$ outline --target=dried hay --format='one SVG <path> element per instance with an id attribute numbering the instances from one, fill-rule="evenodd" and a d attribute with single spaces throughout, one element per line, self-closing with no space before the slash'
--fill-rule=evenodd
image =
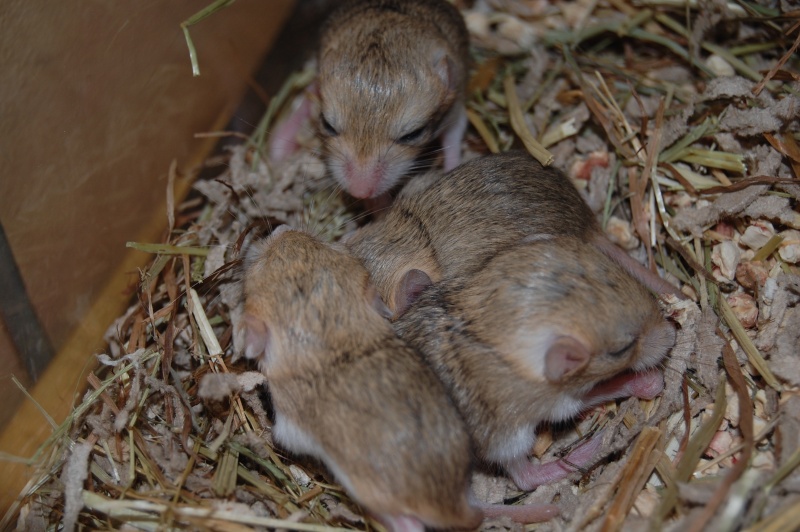
<path id="1" fill-rule="evenodd" d="M 742 0 L 698 2 L 594 0 L 553 5 L 538 1 L 478 0 L 464 12 L 476 46 L 465 157 L 506 150 L 518 142 L 568 172 L 615 242 L 681 284 L 690 301 L 669 301 L 665 309 L 680 326 L 678 342 L 665 368 L 666 392 L 654 401 L 626 400 L 589 413 L 575 427 L 545 429 L 533 454 L 550 459 L 584 435 L 603 428 L 606 444 L 597 464 L 581 476 L 520 494 L 506 478 L 477 473 L 474 481 L 477 494 L 490 501 L 557 501 L 564 517 L 530 528 L 561 530 L 791 530 L 800 526 L 800 352 L 800 225 L 799 68 L 800 16 L 786 1 L 760 5 Z M 137 300 L 107 333 L 109 345 L 82 401 L 33 459 L 39 470 L 2 524 L 27 529 L 64 527 L 144 529 L 195 528 L 212 530 L 370 528 L 375 526 L 317 466 L 273 449 L 262 376 L 232 354 L 233 323 L 237 321 L 237 254 L 249 227 L 282 222 L 324 229 L 331 240 L 356 225 L 354 217 L 332 190 L 319 156 L 320 144 L 309 127 L 302 151 L 280 168 L 271 168 L 263 156 L 265 134 L 275 116 L 312 76 L 304 71 L 286 83 L 251 142 L 230 151 L 220 178 L 195 184 L 204 199 L 171 209 L 169 242 L 134 246 L 154 253 L 153 263 L 142 272 Z M 485 526 L 520 528 L 503 522 Z"/>

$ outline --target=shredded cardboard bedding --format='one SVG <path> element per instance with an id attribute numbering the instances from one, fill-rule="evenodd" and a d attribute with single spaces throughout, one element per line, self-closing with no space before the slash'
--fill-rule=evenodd
<path id="1" fill-rule="evenodd" d="M 613 241 L 678 285 L 690 299 L 664 301 L 663 310 L 678 326 L 678 341 L 664 367 L 665 393 L 651 401 L 632 399 L 609 403 L 564 426 L 544 427 L 533 452 L 535 459 L 553 460 L 586 434 L 602 430 L 604 445 L 593 466 L 565 480 L 522 494 L 507 478 L 488 470 L 474 474 L 476 496 L 494 503 L 556 502 L 563 514 L 550 522 L 527 527 L 539 530 L 792 530 L 800 527 L 800 278 L 797 265 L 800 260 L 800 61 L 795 51 L 800 40 L 800 13 L 787 2 L 706 1 L 697 2 L 603 0 L 567 2 L 480 0 L 459 3 L 472 36 L 474 63 L 468 111 L 471 126 L 463 143 L 465 159 L 524 145 L 568 172 Z M 151 246 L 154 261 L 143 271 L 136 300 L 107 332 L 108 350 L 100 356 L 82 401 L 35 457 L 36 473 L 2 524 L 24 530 L 89 528 L 249 530 L 278 528 L 292 530 L 368 529 L 376 526 L 319 465 L 271 445 L 271 409 L 263 375 L 236 354 L 236 326 L 241 318 L 238 255 L 244 240 L 280 222 L 310 229 L 332 241 L 363 222 L 327 176 L 313 123 L 301 132 L 301 149 L 279 166 L 268 160 L 259 136 L 227 153 L 225 171 L 216 179 L 195 183 L 202 199 L 175 208 L 176 225 L 166 245 Z M 292 78 L 281 95 L 298 95 L 311 76 L 306 72 Z M 484 522 L 485 529 L 523 527 L 503 520 Z M 259 131 L 270 128 L 271 113 Z"/>

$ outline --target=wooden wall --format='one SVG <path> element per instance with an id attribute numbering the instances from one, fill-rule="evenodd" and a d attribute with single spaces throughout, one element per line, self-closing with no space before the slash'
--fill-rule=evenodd
<path id="1" fill-rule="evenodd" d="M 292 8 L 293 0 L 241 0 L 190 29 L 197 47 L 202 75 L 192 78 L 188 54 L 179 23 L 209 4 L 211 0 L 176 0 L 156 2 L 52 2 L 44 0 L 3 0 L 0 4 L 0 20 L 5 21 L 0 36 L 0 139 L 0 218 L 31 303 L 57 355 L 32 391 L 56 421 L 63 419 L 84 383 L 84 373 L 93 364 L 90 354 L 102 348 L 102 333 L 129 302 L 126 287 L 137 280 L 136 266 L 146 263 L 146 255 L 127 252 L 126 240 L 159 241 L 166 226 L 166 176 L 171 161 L 176 158 L 180 171 L 186 176 L 203 161 L 214 141 L 193 139 L 193 134 L 223 128 L 243 95 L 248 78 L 259 64 Z M 0 421 L 15 415 L 0 439 L 0 451 L 29 457 L 49 431 L 40 414 L 26 401 L 16 410 L 20 398 L 9 376 L 23 372 L 5 329 L 0 326 Z M 25 469 L 0 462 L 0 511 L 19 493 Z M 178 196 L 188 188 L 188 179 L 177 184 Z"/>

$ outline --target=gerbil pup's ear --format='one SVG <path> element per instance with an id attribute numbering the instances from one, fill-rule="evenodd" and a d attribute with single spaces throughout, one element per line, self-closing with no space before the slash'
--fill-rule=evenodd
<path id="1" fill-rule="evenodd" d="M 424 271 L 417 269 L 411 269 L 403 275 L 402 279 L 396 290 L 395 297 L 395 315 L 398 316 L 404 313 L 417 299 L 422 291 L 428 286 L 432 284 L 430 276 Z"/>
<path id="2" fill-rule="evenodd" d="M 245 346 L 244 353 L 246 358 L 266 360 L 269 356 L 270 342 L 270 333 L 267 324 L 261 319 L 248 312 L 244 315 L 245 337 Z"/>
<path id="3" fill-rule="evenodd" d="M 567 336 L 561 336 L 554 341 L 548 349 L 545 358 L 545 377 L 552 382 L 559 382 L 573 374 L 587 365 L 591 356 L 590 352 L 580 341 L 573 337 Z"/>
<path id="4" fill-rule="evenodd" d="M 444 49 L 437 49 L 433 52 L 431 64 L 435 73 L 442 81 L 444 86 L 449 94 L 455 94 L 456 90 L 456 80 L 454 75 L 455 65 L 453 61 Z"/>
<path id="5" fill-rule="evenodd" d="M 366 294 L 368 303 L 383 317 L 387 319 L 392 319 L 393 315 L 390 309 L 387 307 L 382 298 L 372 283 L 368 283 Z"/>

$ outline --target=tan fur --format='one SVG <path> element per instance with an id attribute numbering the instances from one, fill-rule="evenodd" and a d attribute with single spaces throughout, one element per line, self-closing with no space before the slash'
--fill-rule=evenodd
<path id="1" fill-rule="evenodd" d="M 562 236 L 523 244 L 500 253 L 470 277 L 455 278 L 428 288 L 414 305 L 394 324 L 398 334 L 423 353 L 456 402 L 482 457 L 491 461 L 500 454 L 507 457 L 506 465 L 513 460 L 508 451 L 499 452 L 519 434 L 528 434 L 532 443 L 536 426 L 545 421 L 560 421 L 575 415 L 565 404 L 579 401 L 593 386 L 629 368 L 644 370 L 659 364 L 674 342 L 674 329 L 663 318 L 652 296 L 610 259 L 578 238 Z M 544 352 L 532 352 L 530 338 L 576 338 L 588 347 L 591 357 L 586 365 L 560 382 L 550 382 L 543 373 Z M 514 452 L 523 458 L 530 449 L 523 446 Z"/>
<path id="2" fill-rule="evenodd" d="M 478 158 L 464 164 L 438 179 L 428 178 L 419 183 L 411 182 L 400 194 L 384 218 L 363 228 L 348 240 L 347 245 L 364 263 L 375 285 L 391 310 L 395 311 L 395 291 L 404 273 L 412 268 L 423 270 L 435 281 L 470 274 L 500 251 L 514 245 L 528 235 L 569 235 L 589 240 L 600 231 L 590 210 L 566 176 L 556 169 L 543 167 L 524 152 L 510 152 L 505 154 Z"/>
<path id="3" fill-rule="evenodd" d="M 334 12 L 323 28 L 319 56 L 319 86 L 321 113 L 338 134 L 328 138 L 329 165 L 337 179 L 352 193 L 353 180 L 376 176 L 379 181 L 369 197 L 374 197 L 390 189 L 409 169 L 422 150 L 463 112 L 468 60 L 468 34 L 459 11 L 443 0 L 358 0 L 347 2 Z M 427 125 L 422 135 L 410 143 L 397 142 L 400 137 Z M 443 74 L 449 83 L 443 83 Z"/>
<path id="4" fill-rule="evenodd" d="M 324 461 L 360 504 L 386 522 L 408 515 L 436 528 L 475 528 L 482 518 L 467 502 L 470 465 L 470 443 L 461 420 L 440 382 L 415 351 L 397 338 L 388 322 L 371 305 L 367 271 L 340 247 L 324 244 L 305 233 L 281 230 L 248 253 L 245 277 L 245 309 L 251 323 L 263 323 L 270 339 L 260 364 L 267 378 L 276 413 L 275 435 L 292 433 L 285 427 L 296 426 L 304 437 L 287 437 L 281 443 L 294 451 L 310 454 Z"/>

